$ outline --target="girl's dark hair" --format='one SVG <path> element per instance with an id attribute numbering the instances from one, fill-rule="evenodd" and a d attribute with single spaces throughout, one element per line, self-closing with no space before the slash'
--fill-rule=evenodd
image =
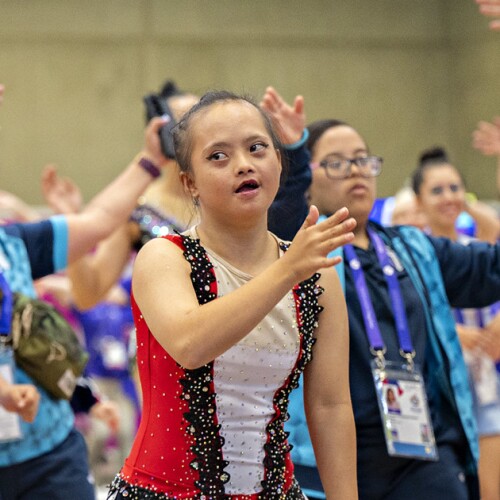
<path id="1" fill-rule="evenodd" d="M 273 147 L 279 151 L 283 162 L 284 157 L 282 144 L 272 121 L 268 114 L 264 112 L 252 98 L 248 96 L 238 95 L 228 91 L 211 91 L 204 94 L 201 98 L 181 119 L 172 131 L 174 143 L 175 155 L 181 171 L 186 172 L 191 171 L 192 138 L 190 129 L 192 120 L 201 112 L 218 103 L 237 101 L 241 101 L 246 102 L 255 107 L 262 117 L 267 131 L 272 139 Z"/>
<path id="2" fill-rule="evenodd" d="M 449 157 L 445 149 L 441 146 L 434 146 L 425 150 L 420 153 L 417 166 L 412 175 L 411 180 L 412 189 L 417 196 L 420 192 L 421 186 L 423 182 L 425 173 L 428 169 L 445 165 L 451 165 Z M 464 179 L 461 173 L 454 167 L 457 171 L 463 184 L 465 185 Z"/>
<path id="3" fill-rule="evenodd" d="M 312 123 L 307 126 L 309 133 L 309 137 L 307 141 L 307 146 L 309 151 L 313 154 L 315 146 L 317 142 L 321 137 L 328 129 L 340 126 L 350 126 L 345 122 L 335 119 L 322 119 L 324 120 L 319 120 Z"/>

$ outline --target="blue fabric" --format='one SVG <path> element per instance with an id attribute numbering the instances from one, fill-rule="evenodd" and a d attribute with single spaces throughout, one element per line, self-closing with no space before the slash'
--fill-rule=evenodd
<path id="1" fill-rule="evenodd" d="M 103 302 L 86 311 L 79 311 L 75 309 L 74 312 L 84 330 L 86 346 L 90 356 L 86 369 L 86 375 L 111 378 L 120 381 L 123 391 L 132 401 L 138 412 L 140 412 L 140 402 L 132 376 L 129 357 L 130 345 L 130 334 L 134 327 L 131 308 L 129 303 L 124 305 L 107 302 Z M 111 366 L 106 361 L 106 350 L 117 343 L 126 355 L 124 365 L 115 364 Z M 123 279 L 120 283 L 129 294 L 130 292 L 131 279 Z"/>
<path id="2" fill-rule="evenodd" d="M 107 302 L 103 302 L 86 311 L 73 310 L 84 330 L 86 346 L 90 356 L 85 372 L 90 375 L 122 379 L 130 377 L 128 356 L 129 348 L 129 336 L 134 324 L 130 304 L 125 305 Z M 126 355 L 123 365 L 117 364 L 110 366 L 106 362 L 106 349 L 117 343 Z"/>
<path id="3" fill-rule="evenodd" d="M 404 262 L 405 267 L 409 273 L 415 286 L 421 295 L 423 303 L 427 303 L 426 296 L 430 301 L 429 307 L 425 307 L 429 346 L 433 354 L 428 360 L 427 371 L 433 375 L 442 392 L 450 401 L 455 403 L 456 409 L 467 438 L 471 454 L 468 461 L 468 472 L 476 471 L 479 454 L 477 435 L 477 431 L 472 411 L 472 400 L 468 380 L 467 371 L 455 327 L 455 322 L 449 304 L 444 285 L 440 264 L 435 251 L 427 236 L 417 229 L 407 226 L 401 226 L 400 231 L 402 239 L 391 238 L 395 249 Z M 413 262 L 419 267 L 419 275 L 417 275 Z M 412 257 L 408 254 L 407 247 L 411 249 Z"/>
<path id="4" fill-rule="evenodd" d="M 360 500 L 446 500 L 471 500 L 480 498 L 475 494 L 470 494 L 464 467 L 452 445 L 439 446 L 439 461 L 408 460 L 403 458 L 392 457 L 390 462 L 380 463 L 377 455 L 370 456 L 370 463 L 363 465 L 364 477 L 358 479 L 359 493 Z M 393 470 L 397 470 L 399 472 L 394 475 Z M 388 477 L 392 478 L 389 483 Z M 384 468 L 389 465 L 389 469 Z"/>
<path id="5" fill-rule="evenodd" d="M 45 455 L 23 463 L 0 469 L 0 500 L 66 500 L 70 499 L 79 500 L 95 500 L 94 485 L 89 481 L 87 451 L 83 437 L 74 429 L 60 446 L 56 447 Z"/>
<path id="6" fill-rule="evenodd" d="M 308 190 L 312 180 L 312 174 L 309 165 L 310 156 L 308 150 L 303 146 L 296 149 L 285 151 L 287 156 L 288 164 L 288 172 L 284 173 L 280 189 L 268 212 L 268 229 L 285 241 L 291 241 L 303 223 L 308 214 L 308 207 L 305 193 Z"/>
<path id="7" fill-rule="evenodd" d="M 53 227 L 54 239 L 54 258 L 53 256 L 54 271 L 58 271 L 66 268 L 67 266 L 69 238 L 68 227 L 66 217 L 59 215 L 49 219 Z"/>
<path id="8" fill-rule="evenodd" d="M 0 252 L 2 256 L 1 262 L 6 261 L 7 265 L 3 272 L 12 290 L 34 297 L 33 277 L 40 277 L 54 272 L 54 261 L 53 257 L 55 249 L 53 227 L 51 222 L 44 221 L 32 224 L 14 224 L 0 228 Z M 73 415 L 68 400 L 53 400 L 44 389 L 39 386 L 20 368 L 16 366 L 14 376 L 15 383 L 32 384 L 36 385 L 41 395 L 39 409 L 34 422 L 29 424 L 21 420 L 21 428 L 23 439 L 7 443 L 0 443 L 0 467 L 16 464 L 37 457 L 50 451 L 63 442 L 67 437 L 73 426 Z"/>
<path id="9" fill-rule="evenodd" d="M 34 296 L 32 281 L 57 271 L 54 265 L 54 254 L 67 252 L 67 247 L 56 247 L 54 225 L 51 218 L 43 221 L 26 224 L 10 224 L 0 228 L 1 233 L 10 237 L 2 243 L 4 251 L 7 251 L 8 258 L 18 258 L 16 265 L 16 272 L 12 274 L 12 279 L 17 281 L 11 286 L 18 291 Z M 64 225 L 62 221 L 55 223 L 58 233 L 64 231 Z M 5 275 L 9 275 L 8 268 Z M 65 242 L 60 240 L 59 245 Z M 17 271 L 22 268 L 22 272 Z"/>

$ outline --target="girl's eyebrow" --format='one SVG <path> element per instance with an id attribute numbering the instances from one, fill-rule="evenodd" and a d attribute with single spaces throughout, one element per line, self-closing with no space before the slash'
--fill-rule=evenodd
<path id="1" fill-rule="evenodd" d="M 231 144 L 227 142 L 223 141 L 219 141 L 217 142 L 211 143 L 206 147 L 203 150 L 204 153 L 208 151 L 208 150 L 220 148 L 222 149 L 231 147 Z M 245 139 L 245 142 L 249 143 L 254 141 L 257 140 L 271 140 L 264 135 L 260 134 L 255 134 L 250 136 Z"/>
<path id="2" fill-rule="evenodd" d="M 219 148 L 223 149 L 224 148 L 230 147 L 230 144 L 226 142 L 220 141 L 221 142 L 217 142 L 211 143 L 203 149 L 203 151 L 204 153 L 210 150 Z"/>

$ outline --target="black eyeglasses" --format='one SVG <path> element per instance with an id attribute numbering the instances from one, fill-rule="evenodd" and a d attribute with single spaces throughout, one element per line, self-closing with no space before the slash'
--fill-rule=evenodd
<path id="1" fill-rule="evenodd" d="M 351 173 L 352 164 L 355 164 L 359 171 L 361 176 L 367 178 L 378 176 L 382 171 L 383 158 L 376 156 L 369 156 L 365 157 L 362 157 L 350 159 L 326 158 L 320 162 L 311 164 L 312 169 L 320 167 L 325 168 L 326 174 L 330 179 L 343 179 L 349 177 Z"/>

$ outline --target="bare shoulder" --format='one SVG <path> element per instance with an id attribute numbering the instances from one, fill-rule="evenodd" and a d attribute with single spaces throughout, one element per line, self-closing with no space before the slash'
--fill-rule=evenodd
<path id="1" fill-rule="evenodd" d="M 182 249 L 173 242 L 165 238 L 155 238 L 145 244 L 138 253 L 137 257 L 134 264 L 134 274 L 143 269 L 150 269 L 154 266 L 158 271 L 171 269 L 182 264 L 187 265 L 187 263 L 184 258 Z"/>

